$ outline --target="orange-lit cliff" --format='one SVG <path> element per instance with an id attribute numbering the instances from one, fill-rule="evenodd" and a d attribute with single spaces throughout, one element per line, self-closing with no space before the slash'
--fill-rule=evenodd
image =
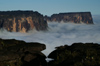
<path id="1" fill-rule="evenodd" d="M 26 32 L 33 29 L 40 30 L 46 30 L 47 28 L 47 23 L 44 19 L 43 15 L 39 14 L 41 13 L 30 11 L 4 11 L 0 12 L 0 28 L 3 28 L 11 32 Z"/>
<path id="2" fill-rule="evenodd" d="M 68 23 L 66 22 L 77 23 L 82 23 L 89 24 L 93 24 L 93 21 L 92 16 L 90 12 L 71 12 L 69 13 L 64 13 L 54 14 L 49 17 L 47 16 L 45 16 L 45 20 L 47 20 L 49 22 L 63 22 Z"/>

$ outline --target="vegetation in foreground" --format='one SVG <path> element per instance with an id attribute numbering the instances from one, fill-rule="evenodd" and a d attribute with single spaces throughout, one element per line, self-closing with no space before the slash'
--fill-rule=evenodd
<path id="1" fill-rule="evenodd" d="M 86 44 L 80 43 L 75 43 L 70 46 L 66 45 L 64 46 L 56 47 L 56 50 L 51 53 L 48 57 L 53 59 L 55 59 L 51 61 L 47 64 L 50 66 L 100 66 L 100 45 L 99 44 L 87 43 Z"/>

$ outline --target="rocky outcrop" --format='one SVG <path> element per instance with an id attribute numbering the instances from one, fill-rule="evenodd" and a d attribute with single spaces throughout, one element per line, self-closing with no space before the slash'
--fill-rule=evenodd
<path id="1" fill-rule="evenodd" d="M 84 43 L 86 44 L 80 43 L 75 43 L 70 46 L 67 45 L 63 46 L 56 47 L 56 50 L 55 50 L 49 54 L 48 58 L 55 59 L 53 60 L 52 60 L 47 63 L 45 59 L 46 59 L 46 56 L 42 53 L 40 52 L 45 49 L 46 49 L 46 46 L 44 44 L 36 43 L 27 43 L 23 41 L 11 39 L 7 40 L 0 39 L 0 66 L 100 66 L 100 44 L 92 43 Z"/>
<path id="2" fill-rule="evenodd" d="M 55 49 L 54 51 L 50 53 L 48 57 L 53 59 L 55 59 L 51 61 L 47 64 L 50 66 L 100 66 L 100 61 L 99 63 L 100 59 L 100 52 L 99 54 L 100 50 L 100 44 L 86 43 L 85 44 L 81 43 L 75 43 L 70 46 L 66 45 L 64 46 L 56 47 L 56 51 Z"/>
<path id="3" fill-rule="evenodd" d="M 11 40 L 4 40 L 0 39 L 0 66 L 47 66 L 47 63 L 45 59 L 47 57 L 42 53 L 40 52 L 45 49 L 46 49 L 46 46 L 44 44 L 36 43 L 27 43 L 23 41 L 16 40 L 12 39 L 13 40 L 9 39 Z"/>
<path id="4" fill-rule="evenodd" d="M 93 24 L 93 20 L 90 12 L 73 12 L 69 13 L 64 13 L 54 14 L 50 16 L 52 17 L 45 16 L 45 20 L 49 22 L 66 22 L 79 23 L 92 24 Z"/>
<path id="5" fill-rule="evenodd" d="M 11 32 L 13 31 L 14 32 L 26 32 L 33 29 L 40 30 L 46 30 L 47 28 L 47 23 L 44 19 L 43 15 L 39 14 L 41 13 L 30 11 L 1 11 L 0 14 L 0 28 L 3 28 Z"/>

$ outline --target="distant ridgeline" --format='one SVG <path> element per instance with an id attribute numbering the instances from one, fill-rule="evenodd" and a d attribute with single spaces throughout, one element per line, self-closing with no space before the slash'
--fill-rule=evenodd
<path id="1" fill-rule="evenodd" d="M 30 11 L 0 11 L 0 28 L 3 28 L 11 32 L 13 31 L 14 32 L 26 32 L 33 29 L 40 30 L 46 30 L 47 28 L 47 23 L 44 19 L 43 15 L 39 14 L 41 13 Z"/>
<path id="2" fill-rule="evenodd" d="M 41 15 L 41 14 L 35 11 L 36 12 L 32 11 L 23 11 L 17 10 L 19 11 L 0 11 L 0 28 L 3 28 L 11 32 L 28 32 L 30 30 L 35 29 L 39 31 L 40 30 L 47 30 L 47 28 L 48 26 L 46 21 L 51 22 L 64 22 L 68 23 L 66 22 L 78 23 L 93 24 L 93 20 L 90 12 L 79 12 L 65 13 L 54 14 L 50 17 Z"/>
<path id="3" fill-rule="evenodd" d="M 92 24 L 93 24 L 93 20 L 90 12 L 72 12 L 68 13 L 64 13 L 54 14 L 49 17 L 47 16 L 45 16 L 45 20 L 49 22 L 66 22 L 79 23 Z"/>

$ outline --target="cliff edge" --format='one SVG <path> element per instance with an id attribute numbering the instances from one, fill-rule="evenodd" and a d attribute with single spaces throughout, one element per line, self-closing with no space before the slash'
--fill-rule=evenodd
<path id="1" fill-rule="evenodd" d="M 26 32 L 30 30 L 35 29 L 39 31 L 40 30 L 46 30 L 47 28 L 47 23 L 44 19 L 43 15 L 39 14 L 41 13 L 30 11 L 22 11 L 18 10 L 20 11 L 0 11 L 0 28 L 3 28 L 11 32 Z"/>
<path id="2" fill-rule="evenodd" d="M 49 17 L 47 16 L 45 16 L 45 20 L 49 22 L 64 22 L 67 23 L 65 22 L 78 23 L 82 23 L 89 24 L 93 24 L 93 21 L 92 16 L 90 12 L 72 12 L 68 13 L 64 13 L 54 14 Z"/>

